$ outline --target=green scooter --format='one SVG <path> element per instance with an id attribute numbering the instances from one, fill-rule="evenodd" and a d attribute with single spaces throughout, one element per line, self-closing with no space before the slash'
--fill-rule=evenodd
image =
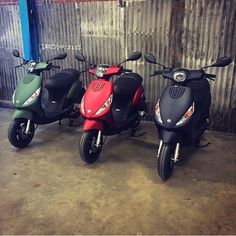
<path id="1" fill-rule="evenodd" d="M 41 72 L 55 68 L 59 68 L 61 66 L 53 65 L 51 61 L 65 59 L 67 55 L 66 53 L 62 53 L 55 57 L 45 62 L 37 62 L 32 60 L 28 61 L 21 57 L 18 50 L 14 49 L 13 54 L 14 56 L 23 60 L 23 63 L 14 68 L 24 66 L 27 72 L 20 83 L 18 85 L 13 94 L 12 101 L 15 108 L 15 111 L 13 115 L 13 120 L 9 126 L 8 135 L 8 139 L 12 145 L 18 148 L 25 148 L 32 140 L 36 129 L 36 125 L 46 124 L 61 120 L 65 118 L 69 118 L 71 124 L 74 120 L 80 116 L 79 110 L 75 108 L 75 103 L 80 103 L 85 91 L 79 78 L 80 72 L 74 69 L 65 69 L 58 72 L 54 75 L 46 79 L 44 79 L 40 76 Z"/>

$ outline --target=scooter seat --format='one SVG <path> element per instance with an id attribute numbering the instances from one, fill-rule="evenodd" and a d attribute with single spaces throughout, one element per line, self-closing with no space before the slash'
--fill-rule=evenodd
<path id="1" fill-rule="evenodd" d="M 50 89 L 57 89 L 68 90 L 74 82 L 76 80 L 79 78 L 79 71 L 78 71 L 74 69 L 64 69 L 66 70 L 62 70 L 54 75 L 50 77 L 45 80 L 45 88 Z"/>

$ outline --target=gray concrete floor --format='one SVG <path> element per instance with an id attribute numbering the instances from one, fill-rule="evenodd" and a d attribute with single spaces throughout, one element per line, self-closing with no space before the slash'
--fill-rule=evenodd
<path id="1" fill-rule="evenodd" d="M 31 144 L 25 150 L 18 150 L 10 145 L 7 138 L 7 131 L 11 118 L 12 109 L 0 109 L 0 209 L 0 234 L 7 234 L 236 234 L 236 135 L 208 131 L 204 138 L 212 143 L 209 147 L 200 149 L 190 148 L 183 150 L 182 155 L 187 157 L 182 160 L 181 165 L 176 167 L 172 178 L 166 183 L 161 182 L 156 171 L 157 138 L 154 123 L 143 123 L 140 128 L 147 132 L 143 137 L 131 138 L 127 135 L 109 137 L 105 145 L 99 161 L 92 165 L 86 165 L 80 158 L 78 151 L 78 144 L 81 133 L 81 127 L 68 127 L 66 119 L 61 127 L 56 123 L 39 127 Z"/>

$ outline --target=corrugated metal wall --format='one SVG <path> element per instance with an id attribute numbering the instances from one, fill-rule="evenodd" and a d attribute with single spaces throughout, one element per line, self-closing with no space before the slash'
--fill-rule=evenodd
<path id="1" fill-rule="evenodd" d="M 22 42 L 20 26 L 19 17 L 19 9 L 16 3 L 15 4 L 12 0 L 11 4 L 3 4 L 4 1 L 0 3 L 0 100 L 11 100 L 12 94 L 18 80 L 22 75 L 22 69 L 15 70 L 14 65 L 20 65 L 20 60 L 13 58 L 12 53 L 13 48 L 17 48 L 22 52 Z"/>
<path id="2" fill-rule="evenodd" d="M 236 68 L 235 64 L 236 44 L 236 27 L 235 23 L 236 13 L 236 0 L 127 0 L 124 9 L 118 6 L 118 1 L 90 1 L 72 0 L 68 1 L 58 0 L 36 0 L 39 43 L 41 58 L 45 59 L 62 50 L 68 51 L 69 58 L 59 63 L 65 67 L 80 68 L 79 63 L 74 58 L 75 52 L 80 51 L 89 59 L 96 63 L 118 63 L 132 51 L 139 50 L 152 53 L 164 64 L 171 66 L 184 66 L 190 68 L 197 68 L 211 63 L 218 57 L 226 55 L 232 57 L 234 61 L 229 67 L 209 70 L 217 73 L 217 81 L 211 82 L 212 90 L 212 128 L 223 131 L 236 132 Z M 155 66 L 145 63 L 143 59 L 137 62 L 127 63 L 127 67 L 132 68 L 144 77 L 144 85 L 149 108 L 148 120 L 152 120 L 154 105 L 168 82 L 158 77 L 149 77 Z M 88 84 L 89 80 L 85 74 L 82 79 L 84 84 Z"/>

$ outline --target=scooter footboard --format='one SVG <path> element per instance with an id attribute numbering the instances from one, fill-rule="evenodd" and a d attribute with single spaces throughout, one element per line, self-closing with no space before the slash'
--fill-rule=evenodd
<path id="1" fill-rule="evenodd" d="M 166 130 L 160 129 L 159 132 L 159 138 L 165 143 L 171 143 L 175 144 L 178 143 L 182 144 L 184 140 L 183 134 L 179 132 L 168 131 Z"/>
<path id="2" fill-rule="evenodd" d="M 99 130 L 104 131 L 104 122 L 101 120 L 93 120 L 85 119 L 84 125 L 83 128 L 84 131 L 91 130 Z"/>

